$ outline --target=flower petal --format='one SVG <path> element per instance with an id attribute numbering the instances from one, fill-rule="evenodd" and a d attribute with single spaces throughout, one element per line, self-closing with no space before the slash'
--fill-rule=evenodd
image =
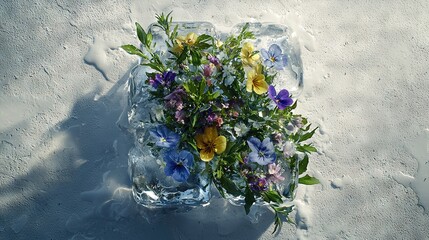
<path id="1" fill-rule="evenodd" d="M 260 164 L 262 165 L 266 165 L 272 163 L 274 163 L 276 159 L 276 155 L 274 151 L 273 153 L 265 155 L 264 158 L 264 164 Z"/>
<path id="2" fill-rule="evenodd" d="M 274 102 L 277 94 L 276 93 L 275 87 L 272 85 L 270 85 L 268 89 L 268 94 L 269 98 L 273 100 Z"/>
<path id="3" fill-rule="evenodd" d="M 253 70 L 250 72 L 249 71 L 248 78 L 246 84 L 246 88 L 247 92 L 252 92 L 253 88 L 253 74 L 251 74 L 251 73 Z"/>
<path id="4" fill-rule="evenodd" d="M 267 92 L 268 90 L 268 85 L 265 80 L 265 77 L 261 74 L 259 75 L 258 75 L 256 79 L 255 79 L 253 83 L 254 91 L 256 93 L 259 95 L 260 95 Z"/>
<path id="5" fill-rule="evenodd" d="M 203 149 L 205 146 L 204 135 L 202 134 L 197 134 L 195 138 L 197 146 L 199 149 Z"/>
<path id="6" fill-rule="evenodd" d="M 247 141 L 247 142 L 249 146 L 253 153 L 254 152 L 258 152 L 261 144 L 261 142 L 258 138 L 254 137 L 250 137 Z"/>
<path id="7" fill-rule="evenodd" d="M 181 166 L 177 166 L 175 169 L 175 170 L 171 176 L 177 181 L 180 182 L 185 182 L 188 178 L 190 174 L 189 170 L 184 166 L 183 165 Z"/>
<path id="8" fill-rule="evenodd" d="M 279 57 L 282 53 L 282 51 L 280 47 L 278 47 L 280 46 L 276 44 L 272 44 L 269 49 L 269 54 L 271 57 L 275 57 L 275 58 Z"/>
<path id="9" fill-rule="evenodd" d="M 262 141 L 261 146 L 261 148 L 264 149 L 265 154 L 266 153 L 270 153 L 270 155 L 273 151 L 274 153 L 274 146 L 270 139 L 271 138 L 266 138 Z"/>
<path id="10" fill-rule="evenodd" d="M 178 154 L 178 158 L 184 162 L 182 163 L 186 164 L 184 165 L 189 168 L 193 166 L 194 158 L 192 154 L 188 151 L 182 150 L 184 151 L 182 151 Z"/>
<path id="11" fill-rule="evenodd" d="M 164 172 L 166 176 L 170 176 L 173 175 L 174 171 L 175 172 L 177 164 L 176 164 L 172 162 L 168 162 L 165 167 L 164 170 Z"/>
<path id="12" fill-rule="evenodd" d="M 201 160 L 207 162 L 213 159 L 214 155 L 214 151 L 210 151 L 210 149 L 202 149 L 200 152 L 200 156 Z"/>
<path id="13" fill-rule="evenodd" d="M 258 163 L 261 162 L 260 156 L 259 156 L 258 152 L 254 151 L 250 153 L 249 152 L 248 158 L 250 162 L 254 162 Z"/>
<path id="14" fill-rule="evenodd" d="M 253 68 L 256 74 L 262 74 L 262 65 L 260 64 L 256 64 L 258 65 L 254 66 L 254 68 Z"/>
<path id="15" fill-rule="evenodd" d="M 218 136 L 215 140 L 214 142 L 215 146 L 215 152 L 218 154 L 220 154 L 224 152 L 226 148 L 226 145 L 227 141 L 225 137 L 223 136 Z"/>
<path id="16" fill-rule="evenodd" d="M 165 152 L 163 156 L 163 160 L 168 164 L 170 163 L 177 164 L 177 160 L 178 156 L 176 151 L 169 151 Z"/>
<path id="17" fill-rule="evenodd" d="M 269 59 L 270 58 L 269 55 L 268 51 L 265 49 L 261 49 L 260 54 L 261 52 L 262 57 L 265 59 Z"/>
<path id="18" fill-rule="evenodd" d="M 289 98 L 289 93 L 286 89 L 282 89 L 278 94 L 278 99 L 284 99 Z"/>
<path id="19" fill-rule="evenodd" d="M 218 136 L 217 128 L 215 127 L 206 127 L 204 131 L 204 134 L 207 139 L 209 142 L 213 142 Z"/>
<path id="20" fill-rule="evenodd" d="M 268 67 L 269 68 L 273 66 L 274 64 L 271 60 L 267 59 L 265 60 L 264 61 L 264 65 Z"/>

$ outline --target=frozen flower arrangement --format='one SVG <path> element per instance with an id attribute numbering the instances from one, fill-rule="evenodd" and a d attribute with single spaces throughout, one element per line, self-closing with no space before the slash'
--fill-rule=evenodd
<path id="1" fill-rule="evenodd" d="M 151 108 L 154 116 L 149 132 L 152 139 L 146 144 L 160 153 L 165 175 L 180 183 L 186 183 L 197 166 L 205 166 L 205 172 L 223 197 L 242 201 L 247 214 L 253 204 L 263 203 L 270 206 L 275 214 L 275 231 L 281 228 L 283 220 L 293 222 L 288 216 L 293 209 L 290 204 L 298 183 L 310 185 L 320 183 L 317 179 L 305 174 L 310 154 L 317 149 L 307 142 L 317 130 L 312 128 L 305 118 L 292 112 L 297 106 L 288 90 L 276 85 L 275 80 L 278 73 L 288 66 L 288 55 L 277 43 L 258 50 L 252 43 L 254 36 L 246 24 L 237 35 L 228 37 L 222 41 L 214 36 L 189 32 L 180 37 L 178 26 L 174 27 L 170 14 L 157 15 L 157 22 L 154 26 L 160 28 L 167 38 L 165 42 L 168 52 L 157 51 L 152 32 L 146 32 L 137 22 L 137 35 L 141 43 L 141 48 L 131 45 L 121 46 L 125 51 L 142 58 L 142 65 L 152 69 L 146 72 L 147 78 L 145 84 L 151 87 L 147 93 L 155 106 Z"/>

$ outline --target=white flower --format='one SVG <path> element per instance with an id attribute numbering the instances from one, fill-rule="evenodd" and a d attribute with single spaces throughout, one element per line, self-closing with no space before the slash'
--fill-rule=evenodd
<path id="1" fill-rule="evenodd" d="M 294 143 L 290 141 L 286 141 L 283 147 L 283 155 L 287 158 L 288 158 L 294 155 L 296 151 L 296 147 Z"/>
<path id="2" fill-rule="evenodd" d="M 234 126 L 234 131 L 235 129 L 236 134 L 238 137 L 243 136 L 249 131 L 249 129 L 245 124 L 240 122 L 241 123 L 236 124 L 236 126 Z"/>
<path id="3" fill-rule="evenodd" d="M 156 120 L 159 121 L 165 120 L 164 119 L 164 113 L 163 106 L 161 105 L 156 105 L 152 107 L 151 110 L 154 115 Z"/>

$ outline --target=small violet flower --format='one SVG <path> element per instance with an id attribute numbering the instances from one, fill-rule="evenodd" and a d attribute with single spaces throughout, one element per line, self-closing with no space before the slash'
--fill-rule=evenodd
<path id="1" fill-rule="evenodd" d="M 222 118 L 216 114 L 215 113 L 211 113 L 206 117 L 206 121 L 211 124 L 216 123 L 217 126 L 220 127 L 221 127 L 224 122 Z"/>
<path id="2" fill-rule="evenodd" d="M 175 109 L 179 111 L 183 109 L 183 102 L 182 98 L 186 96 L 186 92 L 185 91 L 183 88 L 177 88 L 171 93 L 165 97 L 164 96 L 164 100 L 166 100 L 166 106 L 169 108 Z"/>
<path id="3" fill-rule="evenodd" d="M 156 74 L 154 79 L 150 79 L 149 82 L 149 84 L 153 86 L 154 88 L 158 88 L 160 85 L 165 86 L 170 86 L 172 82 L 174 82 L 176 75 L 177 74 L 171 71 L 167 71 L 162 74 Z"/>
<path id="4" fill-rule="evenodd" d="M 221 66 L 220 65 L 220 63 L 219 59 L 214 56 L 210 56 L 212 55 L 208 56 L 208 58 L 209 62 L 213 64 L 217 67 Z"/>
<path id="5" fill-rule="evenodd" d="M 272 44 L 269 49 L 268 51 L 264 49 L 261 49 L 261 54 L 264 60 L 264 64 L 268 67 L 273 67 L 278 70 L 283 70 L 283 67 L 287 65 L 287 56 L 283 54 L 281 48 L 276 44 Z"/>
<path id="6" fill-rule="evenodd" d="M 213 75 L 214 65 L 212 64 L 206 64 L 208 65 L 204 65 L 203 70 L 203 75 L 208 78 L 209 77 L 211 77 L 212 73 Z"/>
<path id="7" fill-rule="evenodd" d="M 268 188 L 268 184 L 267 179 L 264 178 L 252 177 L 249 182 L 251 190 L 254 191 L 259 192 L 266 191 Z"/>
<path id="8" fill-rule="evenodd" d="M 163 158 L 166 163 L 166 165 L 164 169 L 165 175 L 170 176 L 175 180 L 179 182 L 185 182 L 188 178 L 190 174 L 190 170 L 189 170 L 193 165 L 194 159 L 193 155 L 189 152 L 184 150 L 179 152 L 175 150 L 171 151 L 169 151 L 165 153 Z"/>
<path id="9" fill-rule="evenodd" d="M 289 97 L 289 92 L 285 89 L 283 89 L 277 94 L 275 89 L 274 86 L 270 85 L 268 89 L 268 94 L 269 98 L 273 100 L 276 104 L 277 106 L 280 110 L 284 110 L 287 106 L 289 106 L 293 104 L 293 100 Z"/>
<path id="10" fill-rule="evenodd" d="M 175 112 L 175 117 L 177 122 L 183 124 L 185 123 L 186 114 L 184 110 L 179 110 Z"/>
<path id="11" fill-rule="evenodd" d="M 248 155 L 248 157 L 251 162 L 255 162 L 259 164 L 260 165 L 266 165 L 272 163 L 276 160 L 276 155 L 274 150 L 274 146 L 270 139 L 269 138 L 265 138 L 262 142 L 257 138 L 253 137 L 251 137 L 247 142 L 252 152 Z"/>
<path id="12" fill-rule="evenodd" d="M 268 165 L 268 176 L 267 178 L 269 182 L 275 183 L 283 181 L 285 179 L 282 175 L 283 171 L 282 167 L 278 164 L 273 163 Z"/>
<path id="13" fill-rule="evenodd" d="M 154 138 L 155 138 L 156 142 L 155 141 L 156 146 L 167 148 L 176 148 L 179 142 L 180 138 L 180 136 L 176 133 L 171 131 L 164 125 L 159 125 L 153 129 L 149 130 L 150 135 Z"/>

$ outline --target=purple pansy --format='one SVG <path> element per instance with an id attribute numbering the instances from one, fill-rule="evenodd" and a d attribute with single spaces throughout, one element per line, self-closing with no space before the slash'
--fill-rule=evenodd
<path id="1" fill-rule="evenodd" d="M 180 136 L 176 133 L 170 130 L 164 125 L 159 125 L 153 129 L 149 130 L 150 135 L 154 138 L 155 138 L 155 142 L 156 146 L 167 148 L 176 148 L 179 142 L 180 138 Z"/>
<path id="2" fill-rule="evenodd" d="M 154 79 L 150 79 L 149 82 L 154 88 L 158 88 L 160 86 L 158 85 L 166 86 L 170 86 L 172 82 L 174 82 L 176 75 L 177 74 L 171 71 L 167 71 L 162 74 L 156 74 Z"/>
<path id="3" fill-rule="evenodd" d="M 184 150 L 179 152 L 174 150 L 175 151 L 170 151 L 165 153 L 163 158 L 166 163 L 166 165 L 164 169 L 165 175 L 170 176 L 175 180 L 179 182 L 185 182 L 188 178 L 190 174 L 190 170 L 189 170 L 193 165 L 194 158 L 193 155 L 189 152 Z"/>
<path id="4" fill-rule="evenodd" d="M 250 153 L 249 153 L 248 157 L 251 162 L 255 162 L 259 164 L 260 165 L 266 165 L 272 163 L 274 163 L 276 159 L 276 155 L 274 150 L 274 146 L 270 139 L 268 138 L 265 139 L 261 142 L 258 138 L 252 137 L 247 141 L 247 142 L 252 152 Z"/>
<path id="5" fill-rule="evenodd" d="M 264 59 L 264 64 L 268 67 L 273 67 L 277 69 L 278 70 L 283 70 L 284 66 L 288 65 L 287 64 L 287 56 L 283 54 L 281 48 L 276 44 L 272 44 L 269 48 L 269 50 L 261 49 L 261 54 Z"/>
<path id="6" fill-rule="evenodd" d="M 274 86 L 270 85 L 268 89 L 268 94 L 269 98 L 273 100 L 276 104 L 279 109 L 282 110 L 289 106 L 293 104 L 293 100 L 289 97 L 289 92 L 285 89 L 283 89 L 277 94 L 275 89 Z"/>
<path id="7" fill-rule="evenodd" d="M 263 178 L 253 177 L 252 176 L 249 180 L 250 189 L 253 191 L 259 192 L 266 191 L 268 188 L 268 183 L 267 179 Z"/>

